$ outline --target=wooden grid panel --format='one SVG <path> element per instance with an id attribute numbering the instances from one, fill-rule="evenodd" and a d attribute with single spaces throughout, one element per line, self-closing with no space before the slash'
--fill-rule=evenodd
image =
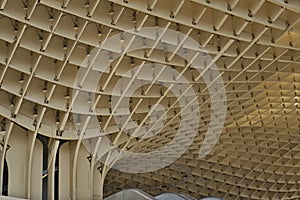
<path id="1" fill-rule="evenodd" d="M 35 139 L 39 133 L 55 139 L 74 140 L 80 143 L 86 130 L 75 131 L 72 106 L 77 99 L 72 97 L 78 90 L 73 90 L 76 73 L 83 60 L 96 46 L 102 48 L 109 37 L 125 30 L 153 26 L 180 31 L 199 42 L 219 68 L 226 88 L 227 104 L 227 115 L 224 129 L 220 140 L 212 152 L 204 159 L 198 159 L 197 154 L 210 120 L 210 97 L 205 83 L 201 80 L 193 83 L 192 77 L 197 75 L 180 61 L 171 59 L 169 64 L 179 71 L 186 70 L 185 74 L 195 89 L 199 89 L 198 98 L 201 113 L 199 134 L 187 153 L 169 168 L 153 173 L 138 176 L 124 174 L 113 171 L 107 175 L 106 195 L 128 187 L 137 187 L 151 193 L 156 194 L 162 191 L 183 191 L 196 196 L 219 196 L 224 198 L 269 199 L 298 198 L 298 184 L 299 130 L 300 72 L 299 61 L 300 33 L 299 2 L 295 0 L 256 0 L 252 1 L 236 0 L 194 0 L 190 1 L 176 0 L 151 0 L 147 1 L 131 0 L 91 0 L 87 1 L 67 0 L 54 1 L 46 0 L 1 0 L 0 5 L 0 46 L 1 114 L 4 118 L 4 150 L 9 144 L 9 139 L 14 126 L 20 125 L 30 131 L 33 135 L 28 158 L 28 173 L 30 178 L 32 162 L 32 153 L 35 146 Z M 111 70 L 105 73 L 107 79 L 99 87 L 99 91 L 95 92 L 96 100 L 90 107 L 96 108 L 100 124 L 111 138 L 117 138 L 122 133 L 112 120 L 113 113 L 109 111 L 109 101 L 115 81 L 124 76 L 125 66 L 136 66 L 144 61 L 166 64 L 160 55 L 153 53 L 146 58 L 136 52 L 129 55 L 122 55 L 119 63 L 114 63 Z M 123 138 L 115 143 L 121 146 L 126 145 L 133 149 L 150 151 L 157 148 L 170 140 L 178 125 L 175 114 L 170 114 L 167 120 L 173 120 L 170 127 L 164 130 L 163 137 L 140 141 Z M 140 121 L 145 121 L 148 106 L 156 100 L 161 99 L 166 106 L 174 99 L 167 93 L 161 94 L 160 88 L 152 85 L 145 89 L 153 95 L 152 99 L 135 94 L 132 98 L 136 113 L 133 118 Z M 81 171 L 76 165 L 80 147 L 76 147 L 72 171 L 72 197 L 76 199 L 76 174 Z M 77 114 L 80 118 L 81 125 L 88 124 L 90 112 L 86 109 Z M 30 197 L 31 184 L 28 178 L 27 197 Z M 176 104 L 169 107 L 171 113 L 178 110 Z M 92 157 L 92 166 L 99 164 Z M 160 183 L 162 187 L 156 187 Z"/>

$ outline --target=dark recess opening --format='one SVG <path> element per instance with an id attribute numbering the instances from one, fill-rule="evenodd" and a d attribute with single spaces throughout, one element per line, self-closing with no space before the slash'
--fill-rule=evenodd
<path id="1" fill-rule="evenodd" d="M 8 167 L 6 159 L 5 158 L 4 163 L 3 175 L 2 190 L 2 195 L 4 196 L 8 196 Z"/>
<path id="2" fill-rule="evenodd" d="M 37 140 L 38 139 L 42 142 L 43 146 L 43 168 L 42 175 L 43 173 L 42 186 L 42 200 L 47 200 L 48 182 L 48 178 L 46 174 L 47 174 L 48 160 L 48 143 L 49 139 L 46 137 L 42 135 L 38 134 L 37 136 Z"/>

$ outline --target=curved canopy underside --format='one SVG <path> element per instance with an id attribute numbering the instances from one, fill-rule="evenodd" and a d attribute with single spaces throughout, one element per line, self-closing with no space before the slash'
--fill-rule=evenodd
<path id="1" fill-rule="evenodd" d="M 92 197 L 99 199 L 127 188 L 139 188 L 153 195 L 168 192 L 185 193 L 197 198 L 211 196 L 227 199 L 297 199 L 300 195 L 300 136 L 300 1 L 293 0 L 146 0 L 0 0 L 0 113 L 1 191 L 7 186 L 9 196 L 37 199 L 46 194 L 52 200 L 57 195 L 62 198 L 85 199 Z M 191 108 L 200 112 L 197 122 L 183 128 L 185 133 L 196 132 L 195 137 L 188 150 L 173 163 L 153 172 L 136 174 L 121 172 L 104 165 L 97 160 L 99 155 L 104 156 L 115 149 L 136 152 L 148 152 L 161 148 L 172 141 L 184 118 L 180 114 L 184 106 L 177 100 L 176 91 L 167 89 L 170 84 L 180 87 L 187 82 L 195 92 L 196 108 Z M 214 116 L 211 111 L 214 104 L 209 85 L 201 72 L 191 67 L 187 57 L 191 51 L 210 58 L 210 62 L 204 64 L 203 71 L 209 66 L 215 65 L 220 76 L 210 76 L 210 82 L 215 83 L 222 79 L 226 98 L 226 117 L 221 134 L 212 150 L 204 158 L 199 158 L 199 152 Z M 180 33 L 194 40 L 199 48 L 187 43 L 181 47 L 184 56 L 173 55 L 165 49 L 157 49 L 145 43 L 143 49 L 119 54 L 114 60 L 118 45 L 128 44 L 124 31 L 142 38 L 166 45 L 175 45 L 167 38 L 156 37 L 138 31 L 146 27 L 153 27 Z M 85 60 L 92 58 L 97 50 L 105 51 L 107 57 L 98 60 L 98 64 L 112 62 L 107 69 L 93 71 L 90 75 L 101 73 L 101 79 L 93 82 L 79 73 L 80 69 L 89 70 L 89 63 Z M 114 95 L 118 101 L 128 97 L 127 113 L 120 108 L 120 116 L 130 115 L 132 121 L 117 122 L 114 111 L 111 107 L 114 103 Z M 140 139 L 130 133 L 141 133 L 143 125 L 150 127 L 157 122 L 165 122 L 156 135 Z M 148 83 L 135 89 L 129 97 L 123 91 L 130 82 L 119 83 L 121 89 L 116 92 L 115 87 L 121 79 L 143 81 Z M 90 149 L 80 143 L 83 139 L 104 137 L 110 140 L 112 144 L 105 144 L 99 139 L 99 144 Z M 7 160 L 10 175 L 7 183 L 2 180 L 4 164 Z M 94 133 L 87 128 L 92 117 L 95 128 L 102 131 Z M 114 35 L 117 39 L 116 45 L 104 45 Z M 182 74 L 186 79 L 172 79 L 172 74 Z M 136 68 L 144 65 L 151 68 L 147 71 Z M 156 115 L 148 114 L 158 104 Z M 77 102 L 80 91 L 86 95 Z M 191 103 L 189 93 L 185 104 Z M 166 151 L 166 159 L 173 154 Z M 184 145 L 185 141 L 178 140 L 179 145 Z M 139 69 L 131 74 L 128 70 Z"/>

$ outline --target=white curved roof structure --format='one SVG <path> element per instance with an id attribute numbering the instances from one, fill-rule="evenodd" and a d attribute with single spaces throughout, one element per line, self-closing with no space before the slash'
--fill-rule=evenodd
<path id="1" fill-rule="evenodd" d="M 138 188 L 152 195 L 156 195 L 167 192 L 184 193 L 196 198 L 214 197 L 224 199 L 298 199 L 300 195 L 300 114 L 300 2 L 296 0 L 92 0 L 0 0 L 0 194 L 17 198 L 32 199 L 102 199 L 125 189 Z"/>

